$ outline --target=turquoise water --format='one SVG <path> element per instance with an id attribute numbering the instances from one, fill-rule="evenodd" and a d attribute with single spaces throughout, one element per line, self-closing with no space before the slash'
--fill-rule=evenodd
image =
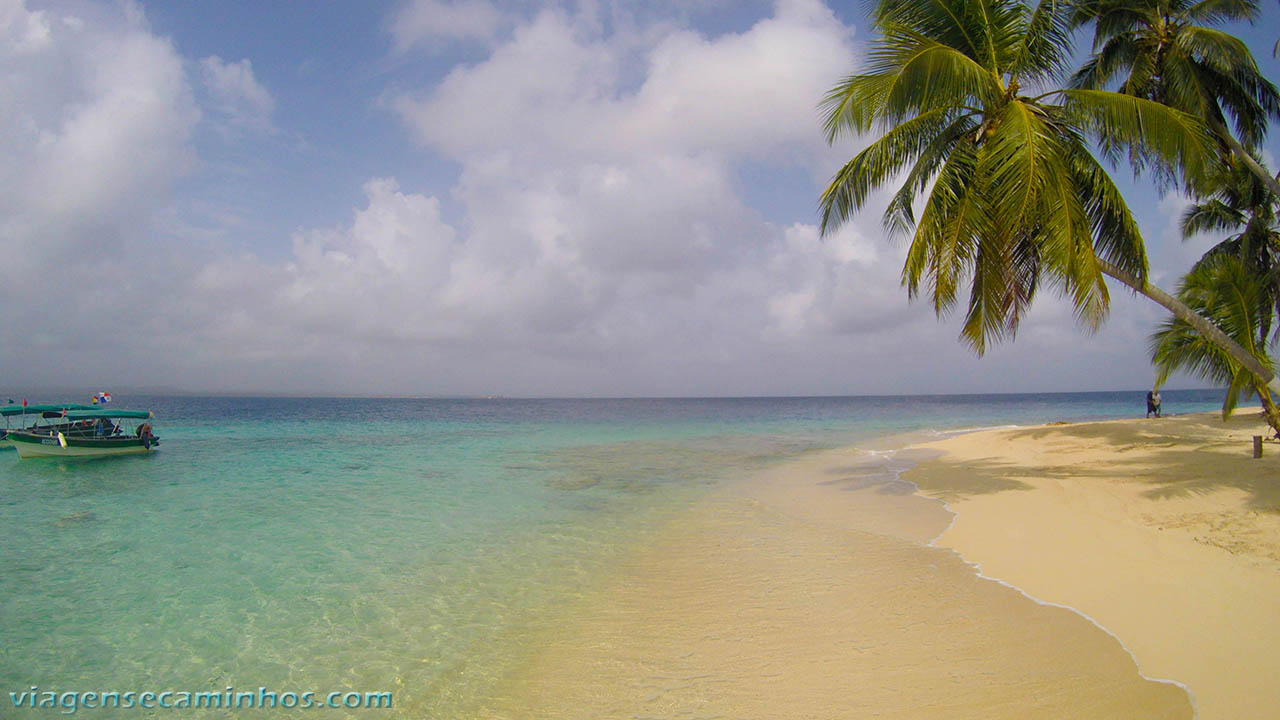
<path id="1" fill-rule="evenodd" d="M 813 448 L 875 444 L 894 434 L 984 426 L 1143 415 L 1143 392 L 1124 393 L 917 397 L 641 400 L 374 400 L 154 397 L 117 397 L 115 406 L 153 409 L 163 445 L 152 455 L 80 461 L 20 460 L 10 449 L 0 454 L 0 693 L 0 716 L 46 716 L 64 710 L 14 709 L 11 694 L 38 687 L 40 692 L 252 692 L 392 692 L 392 710 L 252 710 L 261 717 L 464 717 L 522 657 L 557 615 L 668 515 L 695 501 L 707 488 Z M 1165 412 L 1214 411 L 1221 401 L 1218 391 L 1165 393 Z M 147 710 L 79 709 L 90 717 L 139 717 Z M 201 710 L 183 716 L 234 717 L 250 711 Z"/>

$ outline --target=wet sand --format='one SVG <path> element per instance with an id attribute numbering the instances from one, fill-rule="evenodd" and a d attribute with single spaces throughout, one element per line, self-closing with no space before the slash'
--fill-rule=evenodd
<path id="1" fill-rule="evenodd" d="M 658 538 L 629 558 L 603 586 L 565 608 L 563 620 L 542 637 L 526 662 L 479 715 L 504 718 L 1136 718 L 1190 718 L 1194 714 L 1187 693 L 1176 685 L 1143 679 L 1132 657 L 1117 640 L 1077 613 L 1037 603 L 1015 589 L 982 578 L 955 553 L 929 544 L 952 520 L 941 504 L 913 494 L 914 487 L 896 478 L 903 461 L 848 450 L 819 453 L 715 490 L 654 535 Z"/>
<path id="2" fill-rule="evenodd" d="M 1188 685 L 1203 720 L 1280 717 L 1280 518 L 1280 445 L 1267 443 L 1263 459 L 1252 459 L 1251 436 L 1266 431 L 1254 412 L 1241 411 L 1226 425 L 1215 415 L 1050 426 L 976 433 L 929 444 L 944 456 L 923 463 L 903 476 L 919 485 L 923 494 L 946 501 L 958 517 L 936 544 L 955 549 L 987 575 L 1012 583 L 1038 598 L 1075 607 L 1113 632 L 1134 653 L 1145 676 L 1175 679 Z"/>

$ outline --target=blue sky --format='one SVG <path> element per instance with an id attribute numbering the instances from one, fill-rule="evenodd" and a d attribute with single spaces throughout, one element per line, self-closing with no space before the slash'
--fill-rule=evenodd
<path id="1" fill-rule="evenodd" d="M 1 389 L 133 387 L 256 393 L 455 395 L 736 395 L 1085 390 L 1144 387 L 1152 380 L 1144 341 L 1160 310 L 1116 288 L 1108 326 L 1093 337 L 1078 331 L 1064 302 L 1044 293 L 1015 342 L 976 358 L 958 342 L 955 321 L 940 321 L 898 287 L 902 248 L 884 238 L 876 207 L 829 239 L 816 237 L 816 197 L 828 178 L 865 140 L 826 147 L 815 108 L 824 90 L 856 67 L 868 36 L 860 5 L 813 1 L 644 3 L 405 0 L 359 3 L 149 3 L 0 1 L 0 215 Z M 1117 170 L 1147 239 L 1155 277 L 1168 288 L 1213 238 L 1181 243 L 1174 223 L 1186 200 L 1164 196 Z M 1258 28 L 1239 28 L 1272 78 L 1276 7 L 1268 3 Z"/>

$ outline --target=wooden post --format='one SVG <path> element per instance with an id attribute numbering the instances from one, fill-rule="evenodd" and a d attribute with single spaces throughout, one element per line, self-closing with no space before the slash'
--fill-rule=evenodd
<path id="1" fill-rule="evenodd" d="M 1259 435 L 1253 435 L 1253 457 L 1256 459 L 1262 457 L 1263 451 L 1263 436 Z"/>

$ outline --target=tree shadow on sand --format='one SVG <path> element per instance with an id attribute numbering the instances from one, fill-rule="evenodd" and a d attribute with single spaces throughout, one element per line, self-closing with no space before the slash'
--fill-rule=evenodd
<path id="1" fill-rule="evenodd" d="M 1155 500 L 1207 494 L 1226 489 L 1238 489 L 1248 494 L 1247 508 L 1259 512 L 1280 513 L 1280 446 L 1267 442 L 1263 459 L 1253 459 L 1251 435 L 1255 429 L 1261 434 L 1262 423 L 1251 413 L 1244 413 L 1224 423 L 1219 417 L 1199 415 L 1141 423 L 1091 423 L 1033 428 L 1007 432 L 1001 435 L 1015 442 L 1033 441 L 1042 454 L 1051 460 L 1054 447 L 1079 449 L 1081 442 L 1107 449 L 1112 455 L 1107 461 L 1072 462 L 1065 456 L 1062 463 L 1021 463 L 987 459 L 956 463 L 930 463 L 910 473 L 907 478 L 945 500 L 1031 488 L 1018 477 L 1058 479 L 1072 477 L 1149 485 L 1144 495 Z M 997 445 L 992 454 L 1001 452 Z"/>
<path id="2" fill-rule="evenodd" d="M 907 473 L 903 479 L 913 482 L 922 490 L 948 503 L 964 498 L 1010 491 L 1031 490 L 1033 486 L 1015 478 L 1019 475 L 1027 475 L 1027 468 L 1017 464 L 990 460 L 975 460 L 973 461 L 928 463 Z"/>

